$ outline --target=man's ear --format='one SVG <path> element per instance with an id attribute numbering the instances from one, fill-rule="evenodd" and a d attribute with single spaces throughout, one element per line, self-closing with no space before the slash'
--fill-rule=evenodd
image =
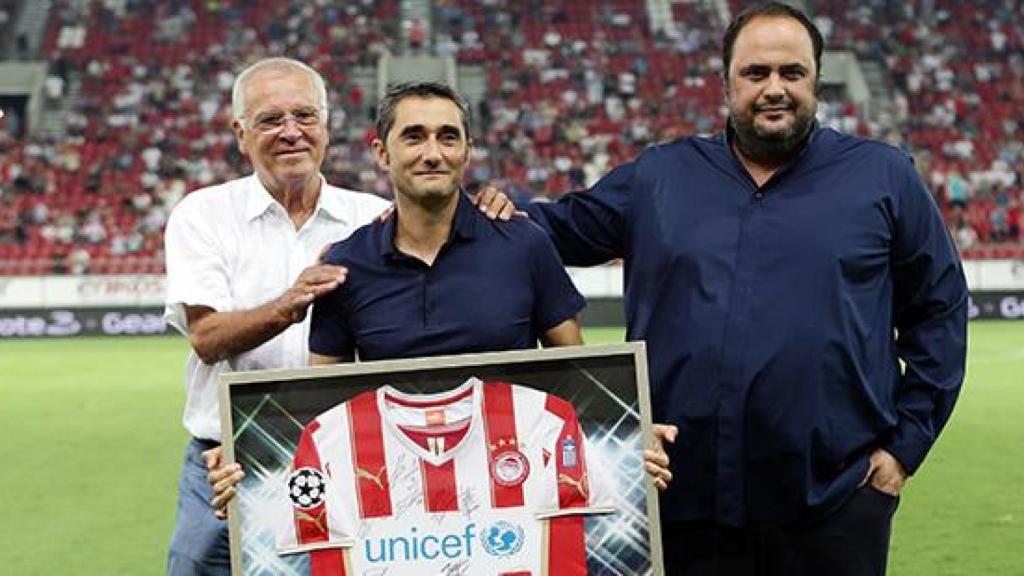
<path id="1" fill-rule="evenodd" d="M 235 136 L 237 145 L 240 152 L 243 156 L 248 156 L 247 147 L 244 140 L 245 129 L 242 123 L 239 119 L 236 118 L 231 121 L 231 129 Z"/>
<path id="2" fill-rule="evenodd" d="M 379 169 L 386 171 L 390 169 L 390 163 L 388 154 L 384 142 L 379 138 L 373 140 L 372 145 L 375 160 Z"/>

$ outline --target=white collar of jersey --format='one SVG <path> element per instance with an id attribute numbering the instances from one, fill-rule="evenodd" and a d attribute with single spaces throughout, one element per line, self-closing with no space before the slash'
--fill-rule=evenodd
<path id="1" fill-rule="evenodd" d="M 482 425 L 480 415 L 482 396 L 482 381 L 475 377 L 471 377 L 458 387 L 447 391 L 431 394 L 406 394 L 390 386 L 381 387 L 377 392 L 378 407 L 389 433 L 399 440 L 407 449 L 433 465 L 438 466 L 452 459 L 457 452 L 476 434 L 476 428 Z M 421 422 L 403 422 L 403 411 L 398 407 L 392 406 L 390 400 L 415 408 L 446 407 L 466 396 L 468 391 L 471 396 L 471 407 L 469 411 L 469 428 L 458 443 L 440 453 L 430 451 L 411 439 L 399 426 L 405 425 L 422 426 Z"/>

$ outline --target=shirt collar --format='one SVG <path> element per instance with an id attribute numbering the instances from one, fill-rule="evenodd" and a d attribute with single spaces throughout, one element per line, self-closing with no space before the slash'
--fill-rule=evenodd
<path id="1" fill-rule="evenodd" d="M 465 192 L 460 190 L 458 194 L 458 201 L 448 242 L 452 242 L 456 240 L 469 241 L 476 238 L 478 221 L 481 216 Z M 380 255 L 385 258 L 393 258 L 398 252 L 395 247 L 395 235 L 399 214 L 397 209 L 384 223 L 381 238 Z"/>
<path id="2" fill-rule="evenodd" d="M 352 207 L 347 205 L 348 200 L 340 194 L 325 194 L 324 192 L 331 187 L 326 180 L 321 174 L 321 192 L 319 196 L 316 210 L 314 214 L 322 212 L 329 217 L 336 221 L 347 224 L 352 224 Z"/>
<path id="3" fill-rule="evenodd" d="M 246 186 L 246 201 L 245 216 L 247 220 L 251 221 L 263 215 L 276 201 L 263 185 L 255 173 L 249 176 Z"/>
<path id="4" fill-rule="evenodd" d="M 251 221 L 260 217 L 275 204 L 279 204 L 262 183 L 255 173 L 248 178 L 245 214 L 247 220 Z M 317 206 L 313 212 L 314 216 L 322 212 L 331 218 L 347 224 L 349 220 L 348 212 L 345 208 L 343 198 L 335 194 L 323 194 L 329 186 L 321 173 L 320 177 L 320 193 L 317 200 Z"/>
<path id="5" fill-rule="evenodd" d="M 460 190 L 458 203 L 451 232 L 449 239 L 473 240 L 477 234 L 477 224 L 478 220 L 481 216 L 469 197 L 464 191 Z"/>

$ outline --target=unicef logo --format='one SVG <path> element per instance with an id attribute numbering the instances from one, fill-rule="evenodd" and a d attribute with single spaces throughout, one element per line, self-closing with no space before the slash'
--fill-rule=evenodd
<path id="1" fill-rule="evenodd" d="M 499 521 L 482 532 L 480 537 L 485 551 L 493 556 L 510 556 L 519 552 L 523 545 L 524 539 L 524 532 L 520 526 L 504 521 Z"/>

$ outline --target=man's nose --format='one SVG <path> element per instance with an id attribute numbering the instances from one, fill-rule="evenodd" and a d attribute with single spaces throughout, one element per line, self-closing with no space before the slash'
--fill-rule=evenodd
<path id="1" fill-rule="evenodd" d="M 295 141 L 302 137 L 302 131 L 300 128 L 300 123 L 291 116 L 289 115 L 284 118 L 279 137 L 280 137 L 289 141 Z"/>
<path id="2" fill-rule="evenodd" d="M 440 162 L 442 157 L 440 144 L 435 136 L 429 136 L 424 143 L 423 152 L 423 161 L 430 163 L 435 164 Z"/>
<path id="3" fill-rule="evenodd" d="M 781 77 L 777 72 L 774 72 L 769 75 L 764 91 L 764 95 L 768 98 L 774 100 L 783 98 L 785 95 L 785 90 L 783 81 Z"/>

